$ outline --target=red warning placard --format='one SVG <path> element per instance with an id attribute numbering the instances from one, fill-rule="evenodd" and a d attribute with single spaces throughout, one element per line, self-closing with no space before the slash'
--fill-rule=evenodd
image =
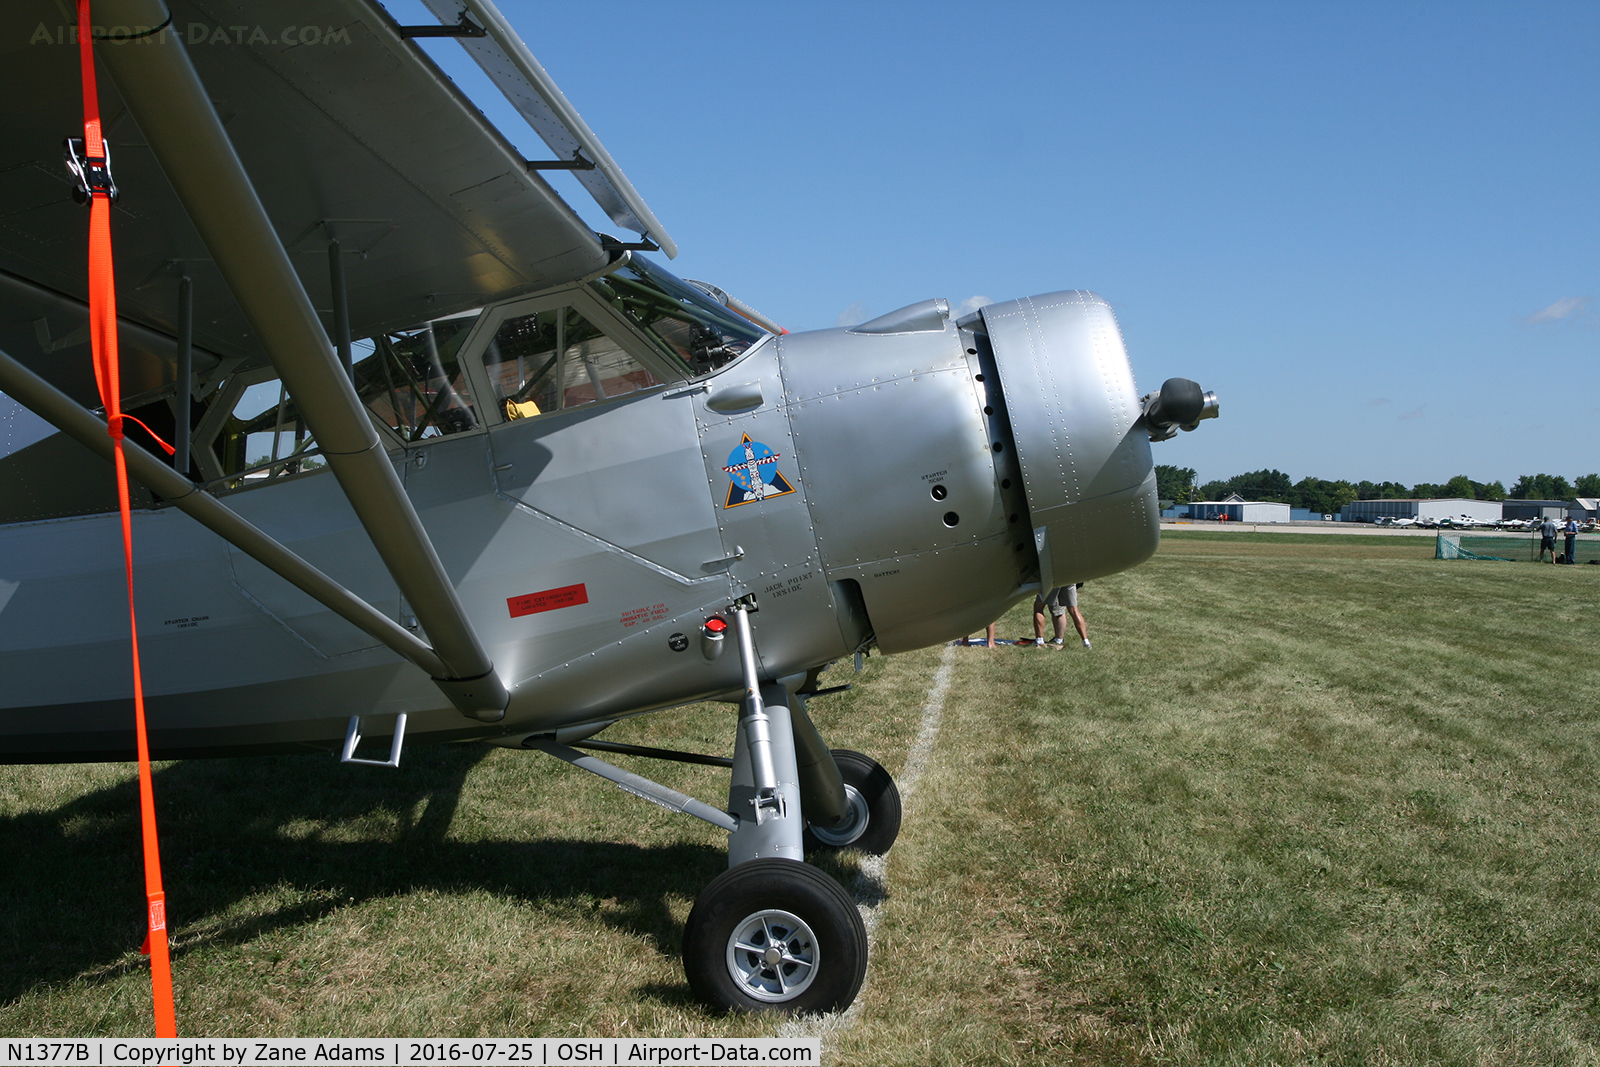
<path id="1" fill-rule="evenodd" d="M 510 617 L 514 618 L 570 606 L 585 604 L 589 603 L 585 584 L 578 584 L 507 598 Z"/>

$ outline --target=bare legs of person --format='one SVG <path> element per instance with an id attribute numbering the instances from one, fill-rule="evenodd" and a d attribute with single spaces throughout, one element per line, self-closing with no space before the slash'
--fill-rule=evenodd
<path id="1" fill-rule="evenodd" d="M 1085 647 L 1089 647 L 1089 642 L 1087 631 L 1086 621 L 1081 611 L 1075 604 L 1068 608 L 1077 632 Z M 1064 636 L 1064 625 L 1062 625 L 1063 617 L 1057 617 L 1058 631 L 1057 637 Z"/>
<path id="2" fill-rule="evenodd" d="M 1034 618 L 1035 644 L 1044 645 L 1044 636 L 1046 612 L 1042 611 L 1035 611 Z M 1064 640 L 1066 615 L 1051 615 L 1056 643 L 1058 647 Z"/>

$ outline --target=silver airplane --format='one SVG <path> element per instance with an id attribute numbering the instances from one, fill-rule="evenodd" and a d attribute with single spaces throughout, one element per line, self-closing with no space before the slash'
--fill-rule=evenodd
<path id="1" fill-rule="evenodd" d="M 703 890 L 686 925 L 683 962 L 692 991 L 716 1008 L 821 1011 L 848 1006 L 865 976 L 867 937 L 851 898 L 803 859 L 815 849 L 889 850 L 901 820 L 894 782 L 871 757 L 828 747 L 806 712 L 830 663 L 957 640 L 1042 589 L 1109 575 L 1149 558 L 1160 534 L 1150 445 L 1217 414 L 1216 398 L 1185 378 L 1139 393 L 1110 306 L 1077 289 L 994 303 L 962 318 L 933 298 L 850 328 L 788 334 L 714 285 L 681 281 L 643 253 L 677 248 L 606 151 L 489 0 L 427 0 L 438 25 L 402 27 L 374 0 L 98 0 L 100 95 L 120 204 L 114 213 L 125 408 L 177 447 L 170 461 L 131 428 L 136 580 L 152 749 L 159 759 L 325 750 L 351 763 L 399 764 L 404 744 L 475 741 L 546 753 L 728 832 L 729 869 Z M 12 0 L 0 15 L 6 101 L 0 139 L 0 382 L 18 435 L 30 409 L 49 423 L 0 461 L 0 761 L 128 760 L 134 751 L 121 555 L 106 428 L 89 372 L 83 212 L 61 160 L 61 137 L 82 128 L 74 29 L 53 0 Z M 729 757 L 638 748 L 596 737 L 618 719 L 706 700 L 739 707 Z M 527 161 L 414 42 L 417 36 L 456 36 L 550 147 L 552 159 Z M 605 761 L 596 752 L 714 763 L 731 771 L 726 804 L 695 800 Z M 540 175 L 568 169 L 632 242 L 593 233 Z"/>

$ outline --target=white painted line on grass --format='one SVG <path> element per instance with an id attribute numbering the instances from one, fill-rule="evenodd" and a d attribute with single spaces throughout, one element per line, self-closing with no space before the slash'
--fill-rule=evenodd
<path id="1" fill-rule="evenodd" d="M 907 761 L 897 784 L 903 803 L 912 796 L 931 756 L 938 732 L 954 666 L 957 658 L 956 644 L 946 646 L 924 707 L 919 733 L 907 757 Z"/>
<path id="2" fill-rule="evenodd" d="M 904 811 L 909 813 L 911 799 L 933 753 L 957 656 L 955 644 L 946 645 L 923 708 L 918 735 L 911 747 L 901 774 L 896 781 Z M 870 950 L 880 917 L 879 907 L 887 895 L 887 856 L 868 856 L 863 858 L 859 873 L 852 886 L 866 931 Z M 823 1063 L 827 1058 L 829 1037 L 851 1027 L 857 1016 L 859 1001 L 844 1012 L 787 1019 L 779 1026 L 774 1036 L 780 1038 L 820 1038 L 823 1042 Z"/>

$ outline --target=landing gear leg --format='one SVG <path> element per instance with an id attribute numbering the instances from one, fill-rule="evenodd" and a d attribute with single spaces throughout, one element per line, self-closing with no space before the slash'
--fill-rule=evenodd
<path id="1" fill-rule="evenodd" d="M 735 746 L 728 810 L 739 819 L 739 825 L 729 838 L 729 868 L 758 859 L 777 858 L 802 861 L 804 821 L 787 691 L 779 686 L 765 686 L 761 688 L 758 709 L 754 714 L 748 700 L 741 716 Z"/>
<path id="2" fill-rule="evenodd" d="M 742 607 L 733 610 L 747 687 L 736 738 L 728 811 L 739 820 L 729 839 L 729 869 L 709 884 L 697 899 L 684 932 L 684 965 L 689 984 L 697 996 L 719 1010 L 840 1011 L 854 1000 L 865 976 L 868 948 L 864 924 L 852 898 L 829 876 L 803 863 L 804 817 L 791 700 L 799 701 L 778 685 L 759 685 L 748 618 Z"/>

